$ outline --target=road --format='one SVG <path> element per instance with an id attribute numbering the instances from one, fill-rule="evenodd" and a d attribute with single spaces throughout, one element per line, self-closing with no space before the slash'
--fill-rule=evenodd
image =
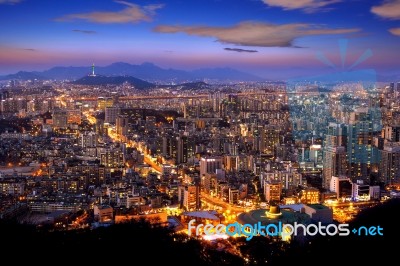
<path id="1" fill-rule="evenodd" d="M 213 205 L 223 208 L 223 210 L 229 210 L 232 212 L 242 213 L 242 212 L 246 211 L 246 209 L 245 207 L 241 207 L 233 206 L 230 204 L 222 200 L 211 196 L 204 192 L 201 192 L 201 199 L 207 203 Z M 249 207 L 248 209 L 250 209 Z"/>

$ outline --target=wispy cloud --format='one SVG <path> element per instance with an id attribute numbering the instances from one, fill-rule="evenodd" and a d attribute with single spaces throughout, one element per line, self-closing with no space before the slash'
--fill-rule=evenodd
<path id="1" fill-rule="evenodd" d="M 400 28 L 392 28 L 388 30 L 390 31 L 389 32 L 394 35 L 399 36 L 400 36 Z"/>
<path id="2" fill-rule="evenodd" d="M 254 53 L 259 51 L 256 50 L 252 50 L 237 48 L 230 48 L 228 47 L 223 49 L 227 51 L 241 52 Z"/>
<path id="3" fill-rule="evenodd" d="M 0 0 L 0 4 L 16 4 L 22 2 L 22 0 Z"/>
<path id="4" fill-rule="evenodd" d="M 56 19 L 58 21 L 64 21 L 85 20 L 90 22 L 99 23 L 135 23 L 145 21 L 151 21 L 154 16 L 156 11 L 165 5 L 160 4 L 143 6 L 143 7 L 129 2 L 123 1 L 114 1 L 127 7 L 119 11 L 111 12 L 100 11 L 85 13 L 70 14 Z"/>
<path id="5" fill-rule="evenodd" d="M 383 18 L 393 20 L 399 20 L 400 18 L 400 0 L 386 0 L 380 5 L 371 7 L 371 12 Z M 400 28 L 392 28 L 388 30 L 391 34 L 398 36 L 400 36 Z"/>
<path id="6" fill-rule="evenodd" d="M 95 34 L 98 32 L 90 30 L 85 30 L 73 29 L 75 30 L 71 30 L 74 32 L 86 34 Z"/>
<path id="7" fill-rule="evenodd" d="M 31 52 L 36 51 L 36 49 L 30 48 L 23 48 L 25 49 L 21 49 L 27 51 L 33 51 Z"/>
<path id="8" fill-rule="evenodd" d="M 371 9 L 371 12 L 383 18 L 397 20 L 395 19 L 400 19 L 400 0 L 387 0 L 389 1 L 384 1 L 381 5 L 377 6 L 373 6 Z"/>
<path id="9" fill-rule="evenodd" d="M 271 47 L 293 47 L 293 41 L 300 37 L 306 36 L 321 35 L 344 34 L 358 32 L 361 30 L 357 28 L 337 29 L 324 28 L 316 25 L 296 23 L 292 24 L 284 24 L 280 25 L 254 22 L 243 22 L 230 27 L 195 26 L 181 26 L 161 25 L 154 28 L 154 31 L 164 33 L 174 33 L 183 32 L 187 34 L 206 37 L 215 37 L 219 42 L 245 46 Z"/>
<path id="10" fill-rule="evenodd" d="M 317 11 L 317 10 L 326 9 L 327 6 L 336 3 L 341 2 L 341 0 L 262 0 L 263 2 L 269 6 L 276 7 L 280 7 L 284 9 L 285 10 L 289 10 L 300 9 L 308 13 L 311 13 Z"/>

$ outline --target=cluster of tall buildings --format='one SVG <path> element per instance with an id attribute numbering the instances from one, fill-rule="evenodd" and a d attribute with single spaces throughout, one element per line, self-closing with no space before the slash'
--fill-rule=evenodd
<path id="1" fill-rule="evenodd" d="M 1 89 L 1 114 L 10 121 L 10 132 L 1 132 L 0 162 L 14 165 L 45 164 L 30 177 L 43 186 L 43 190 L 34 189 L 33 181 L 23 183 L 24 192 L 35 208 L 50 198 L 56 205 L 56 191 L 63 191 L 71 206 L 86 206 L 89 202 L 74 202 L 72 194 L 99 195 L 93 198 L 96 203 L 107 202 L 112 208 L 137 207 L 142 211 L 149 206 L 158 207 L 167 204 L 177 204 L 181 209 L 194 210 L 205 208 L 203 197 L 211 197 L 207 200 L 237 206 L 255 206 L 261 202 L 294 203 L 319 203 L 332 196 L 359 199 L 378 198 L 386 186 L 398 186 L 400 182 L 400 112 L 398 87 L 391 83 L 388 87 L 368 91 L 356 89 L 350 96 L 344 89 L 325 93 L 285 92 L 285 85 L 244 85 L 240 87 L 220 85 L 196 92 L 163 87 L 160 92 L 177 95 L 176 99 L 145 92 L 145 99 L 135 99 L 138 92 L 127 85 L 96 87 L 88 98 L 89 89 L 64 84 L 43 94 L 27 94 L 27 90 L 9 92 Z M 2 182 L 2 191 L 17 191 L 21 180 Z M 23 116 L 24 125 L 11 131 L 13 125 L 20 123 Z M 124 96 L 130 91 L 136 95 Z M 11 148 L 24 146 L 18 150 Z"/>

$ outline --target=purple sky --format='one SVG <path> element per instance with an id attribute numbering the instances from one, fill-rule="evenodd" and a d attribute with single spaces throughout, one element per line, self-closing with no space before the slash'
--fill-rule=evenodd
<path id="1" fill-rule="evenodd" d="M 105 65 L 119 61 L 135 64 L 151 62 L 165 68 L 192 69 L 207 67 L 231 67 L 262 76 L 284 78 L 330 72 L 332 68 L 317 59 L 317 54 L 323 54 L 340 69 L 346 70 L 368 49 L 372 52 L 370 57 L 354 68 L 374 68 L 379 74 L 399 75 L 400 52 L 400 0 L 379 1 L 333 0 L 219 0 L 165 1 L 120 1 L 72 0 L 64 1 L 42 0 L 0 0 L 0 27 L 2 35 L 0 42 L 0 74 L 8 74 L 23 70 L 43 70 L 56 66 L 74 66 Z M 339 40 L 346 39 L 348 44 L 345 63 L 342 69 Z"/>

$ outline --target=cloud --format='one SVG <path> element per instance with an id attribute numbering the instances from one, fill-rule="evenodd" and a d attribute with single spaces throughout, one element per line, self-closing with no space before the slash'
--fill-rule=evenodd
<path id="1" fill-rule="evenodd" d="M 390 31 L 389 32 L 394 35 L 399 36 L 400 36 L 400 28 L 392 28 L 388 30 Z"/>
<path id="2" fill-rule="evenodd" d="M 25 49 L 21 49 L 27 51 L 33 51 L 31 52 L 36 51 L 36 49 L 30 48 L 23 48 Z"/>
<path id="3" fill-rule="evenodd" d="M 259 51 L 256 50 L 252 50 L 237 48 L 230 48 L 228 47 L 223 49 L 227 51 L 241 52 L 254 53 Z"/>
<path id="4" fill-rule="evenodd" d="M 327 6 L 336 3 L 341 2 L 341 0 L 263 0 L 263 2 L 269 6 L 276 7 L 280 7 L 284 9 L 285 10 L 289 10 L 300 9 L 306 12 L 311 13 L 326 7 Z"/>
<path id="5" fill-rule="evenodd" d="M 98 32 L 90 30 L 85 30 L 73 29 L 75 30 L 71 30 L 74 32 L 86 34 L 95 34 Z"/>
<path id="6" fill-rule="evenodd" d="M 389 1 L 384 1 L 381 5 L 377 6 L 373 6 L 371 9 L 371 12 L 381 17 L 388 19 L 397 20 L 395 19 L 400 19 L 400 0 L 387 0 Z"/>
<path id="7" fill-rule="evenodd" d="M 12 4 L 10 5 L 20 3 L 22 0 L 0 0 L 0 4 Z"/>
<path id="8" fill-rule="evenodd" d="M 296 23 L 292 24 L 284 24 L 280 25 L 255 22 L 243 22 L 236 25 L 229 27 L 193 26 L 181 26 L 161 25 L 154 28 L 154 31 L 162 33 L 176 33 L 183 32 L 187 34 L 205 37 L 215 37 L 219 42 L 245 46 L 270 47 L 293 47 L 293 41 L 299 37 L 308 36 L 321 35 L 344 34 L 356 32 L 361 30 L 356 28 L 340 29 L 335 29 L 323 28 L 316 25 Z"/>
<path id="9" fill-rule="evenodd" d="M 125 8 L 119 11 L 111 12 L 105 12 L 99 11 L 87 13 L 70 14 L 56 19 L 58 21 L 64 21 L 85 20 L 90 22 L 99 23 L 135 23 L 143 21 L 151 21 L 154 15 L 155 15 L 155 11 L 165 6 L 161 4 L 153 5 L 149 5 L 141 7 L 135 4 L 124 1 L 115 1 L 115 2 L 126 6 Z"/>

